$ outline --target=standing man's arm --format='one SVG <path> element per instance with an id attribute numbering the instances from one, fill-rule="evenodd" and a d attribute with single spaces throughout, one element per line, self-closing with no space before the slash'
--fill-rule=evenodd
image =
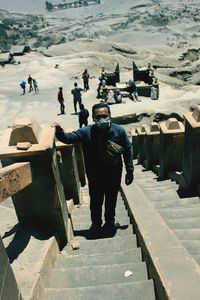
<path id="1" fill-rule="evenodd" d="M 66 144 L 68 144 L 82 142 L 86 139 L 85 138 L 84 130 L 79 129 L 75 131 L 71 132 L 64 132 L 63 128 L 57 123 L 54 123 L 50 126 L 55 127 L 56 131 L 55 134 L 56 134 L 56 138 L 60 141 Z"/>

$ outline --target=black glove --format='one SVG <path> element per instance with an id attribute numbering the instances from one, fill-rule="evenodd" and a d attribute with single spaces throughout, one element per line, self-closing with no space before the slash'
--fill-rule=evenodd
<path id="1" fill-rule="evenodd" d="M 133 172 L 127 172 L 125 176 L 125 183 L 126 185 L 130 185 L 133 181 L 134 177 Z"/>

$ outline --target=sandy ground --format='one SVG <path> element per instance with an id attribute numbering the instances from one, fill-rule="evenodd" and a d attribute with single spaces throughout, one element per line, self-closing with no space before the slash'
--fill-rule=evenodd
<path id="1" fill-rule="evenodd" d="M 44 51 L 49 57 L 37 52 L 32 52 L 22 57 L 16 57 L 21 63 L 17 65 L 8 65 L 0 70 L 0 136 L 2 135 L 6 127 L 12 124 L 13 120 L 20 117 L 33 117 L 40 123 L 49 123 L 56 121 L 66 128 L 69 127 L 78 128 L 78 117 L 74 113 L 71 91 L 75 80 L 82 86 L 81 74 L 86 67 L 91 75 L 90 85 L 91 89 L 87 93 L 83 93 L 83 102 L 90 111 L 93 104 L 99 102 L 96 98 L 96 90 L 100 71 L 103 65 L 109 71 L 114 71 L 115 63 L 120 62 L 121 81 L 128 81 L 132 76 L 132 61 L 134 60 L 138 66 L 143 67 L 149 62 L 165 67 L 156 70 L 156 75 L 159 79 L 160 87 L 160 97 L 158 101 L 153 101 L 148 98 L 141 97 L 142 102 L 136 103 L 126 98 L 124 103 L 111 106 L 112 115 L 116 116 L 134 113 L 147 113 L 152 114 L 160 112 L 167 113 L 175 112 L 182 114 L 194 105 L 200 103 L 199 95 L 200 85 L 189 84 L 177 78 L 170 77 L 169 73 L 172 68 L 184 68 L 184 62 L 179 62 L 179 57 L 190 48 L 189 42 L 193 48 L 199 49 L 199 37 L 191 39 L 194 29 L 199 27 L 200 21 L 193 21 L 194 17 L 198 12 L 198 1 L 192 0 L 185 2 L 186 6 L 179 2 L 169 1 L 160 1 L 161 5 L 155 5 L 154 1 L 108 0 L 97 6 L 65 10 L 48 13 L 44 10 L 44 2 L 38 0 L 0 1 L 0 8 L 22 13 L 37 13 L 44 14 L 48 19 L 51 25 L 47 34 L 58 33 L 64 29 L 63 33 L 67 38 L 74 37 L 63 44 L 52 46 Z M 38 82 L 40 92 L 37 96 L 32 92 L 22 96 L 19 84 L 20 80 L 26 79 L 30 73 Z M 66 110 L 66 115 L 58 117 L 59 105 L 57 101 L 57 93 L 59 85 L 63 87 Z M 154 26 L 151 15 L 160 13 L 162 18 L 163 11 L 170 21 L 167 26 Z M 167 45 L 166 40 L 178 34 L 188 42 L 178 48 L 176 44 L 172 46 Z M 195 69 L 200 68 L 200 62 L 197 58 Z M 180 11 L 186 18 L 178 18 Z M 55 70 L 54 65 L 59 63 L 59 68 Z M 187 34 L 186 39 L 183 35 L 184 30 Z M 175 14 L 174 19 L 170 17 Z M 175 44 L 178 40 L 173 40 Z M 125 52 L 128 48 L 129 53 Z"/>

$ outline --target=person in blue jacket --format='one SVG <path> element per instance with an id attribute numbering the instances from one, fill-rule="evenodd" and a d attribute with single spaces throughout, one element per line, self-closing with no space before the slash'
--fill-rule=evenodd
<path id="1" fill-rule="evenodd" d="M 115 228 L 115 209 L 117 200 L 117 196 L 121 181 L 123 164 L 122 163 L 122 156 L 126 168 L 125 183 L 128 185 L 132 183 L 134 177 L 133 172 L 134 170 L 132 156 L 133 158 L 132 147 L 128 137 L 123 127 L 111 122 L 111 114 L 109 106 L 105 103 L 97 103 L 92 108 L 92 115 L 94 124 L 83 127 L 73 132 L 64 132 L 60 125 L 56 123 L 51 124 L 56 128 L 56 135 L 57 139 L 66 144 L 77 143 L 82 142 L 86 171 L 88 180 L 90 199 L 91 220 L 92 224 L 90 229 L 95 231 L 100 229 L 102 225 L 102 207 L 105 197 L 105 222 L 104 226 Z"/>

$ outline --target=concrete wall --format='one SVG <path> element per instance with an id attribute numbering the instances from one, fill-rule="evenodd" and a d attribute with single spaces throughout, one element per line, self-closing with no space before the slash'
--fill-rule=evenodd
<path id="1" fill-rule="evenodd" d="M 0 239 L 0 300 L 22 300 L 21 294 L 20 294 L 15 277 L 9 262 L 8 257 L 1 238 Z"/>

